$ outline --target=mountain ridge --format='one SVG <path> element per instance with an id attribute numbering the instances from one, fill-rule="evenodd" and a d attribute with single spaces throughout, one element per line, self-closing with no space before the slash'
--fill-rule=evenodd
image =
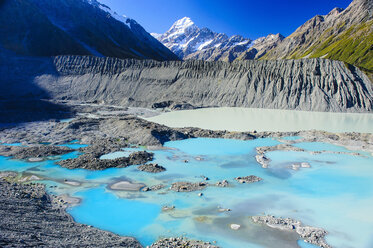
<path id="1" fill-rule="evenodd" d="M 215 61 L 220 60 L 230 62 L 237 60 L 251 60 L 253 59 L 260 60 L 293 59 L 310 58 L 325 58 L 342 61 L 357 66 L 361 69 L 373 80 L 373 2 L 372 0 L 353 0 L 346 9 L 336 7 L 328 13 L 324 15 L 317 15 L 307 21 L 295 30 L 290 36 L 284 37 L 280 34 L 266 36 L 253 41 L 247 38 L 247 46 L 238 48 L 228 46 L 222 49 L 215 47 L 208 47 L 208 49 L 192 50 L 189 47 L 180 49 L 179 45 L 183 45 L 190 40 L 199 39 L 198 27 L 188 18 L 191 23 L 192 31 L 180 32 L 176 35 L 172 33 L 174 25 L 186 18 L 177 21 L 165 34 L 152 34 L 161 42 L 180 57 L 185 60 L 193 59 L 198 60 Z M 188 38 L 185 42 L 184 32 Z M 226 39 L 230 38 L 225 35 L 221 34 Z M 175 39 L 175 37 L 180 37 L 180 39 Z"/>
<path id="2" fill-rule="evenodd" d="M 336 60 L 340 60 L 360 67 L 365 70 L 373 72 L 373 51 L 372 47 L 373 41 L 373 1 L 369 0 L 355 0 L 344 10 L 340 8 L 335 8 L 326 15 L 318 15 L 312 18 L 302 25 L 276 47 L 269 51 L 262 59 L 288 59 L 311 58 L 321 57 Z"/>
<path id="3" fill-rule="evenodd" d="M 245 38 L 239 35 L 234 35 L 230 37 L 223 33 L 217 33 L 207 28 L 200 28 L 188 17 L 184 17 L 173 24 L 170 29 L 163 34 L 152 33 L 153 37 L 157 38 L 162 43 L 182 59 L 187 60 L 195 60 L 218 61 L 218 60 L 231 62 L 241 55 L 244 52 L 255 44 L 251 39 Z M 263 46 L 267 41 L 265 36 L 255 41 L 261 41 L 261 44 L 256 44 L 259 46 Z M 278 34 L 277 36 L 281 39 L 282 35 Z M 272 47 L 276 42 L 272 42 Z"/>
<path id="4" fill-rule="evenodd" d="M 76 55 L 86 55 L 105 56 L 123 58 L 152 59 L 159 60 L 178 60 L 179 58 L 150 35 L 134 20 L 119 16 L 108 7 L 94 0 L 4 0 L 0 9 L 0 45 L 5 49 L 15 52 L 20 55 L 33 56 L 50 56 L 75 54 Z"/>

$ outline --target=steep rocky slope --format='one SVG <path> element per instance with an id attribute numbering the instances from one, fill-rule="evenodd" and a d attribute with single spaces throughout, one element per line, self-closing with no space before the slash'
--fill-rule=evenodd
<path id="1" fill-rule="evenodd" d="M 167 60 L 178 60 L 178 57 L 149 34 L 134 20 L 118 15 L 107 7 L 94 0 L 2 0 L 0 4 L 0 46 L 21 55 L 36 56 L 77 55 L 84 55 L 107 56 L 122 58 L 153 59 L 162 61 Z"/>
<path id="2" fill-rule="evenodd" d="M 57 99 L 66 99 L 88 101 L 95 101 L 101 103 L 149 107 L 156 103 L 165 101 L 184 102 L 197 106 L 232 106 L 323 111 L 350 112 L 368 112 L 373 110 L 373 94 L 372 85 L 366 75 L 352 65 L 348 67 L 342 62 L 319 59 L 287 60 L 271 61 L 243 61 L 231 63 L 198 61 L 174 62 L 163 62 L 113 59 L 82 56 L 61 56 L 55 58 L 53 63 L 56 69 L 56 74 L 44 74 L 36 77 L 34 83 L 48 93 L 50 97 Z"/>
<path id="3" fill-rule="evenodd" d="M 373 72 L 373 0 L 354 0 L 345 10 L 338 8 L 333 9 L 329 14 L 323 16 L 321 15 L 316 16 L 308 21 L 300 27 L 280 44 L 264 56 L 263 59 L 295 59 L 307 57 L 311 58 L 320 57 L 343 61 Z"/>
<path id="4" fill-rule="evenodd" d="M 246 51 L 240 54 L 237 60 L 246 60 L 259 59 L 264 56 L 267 52 L 276 47 L 282 42 L 285 37 L 278 33 L 277 35 L 272 34 L 268 35 L 269 36 L 259 38 L 253 41 L 251 47 Z"/>

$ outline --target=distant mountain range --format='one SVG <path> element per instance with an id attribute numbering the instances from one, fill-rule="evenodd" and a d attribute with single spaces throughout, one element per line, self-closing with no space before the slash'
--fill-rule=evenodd
<path id="1" fill-rule="evenodd" d="M 143 59 L 152 59 L 160 61 L 175 60 L 198 60 L 231 62 L 237 60 L 270 60 L 279 59 L 326 58 L 343 61 L 361 68 L 369 75 L 373 75 L 373 0 L 354 0 L 345 10 L 336 8 L 326 15 L 317 15 L 298 28 L 295 32 L 286 38 L 279 34 L 273 34 L 254 40 L 237 35 L 230 37 L 223 33 L 217 33 L 207 28 L 200 28 L 188 17 L 183 18 L 174 23 L 170 29 L 164 34 L 150 34 L 134 20 L 117 14 L 107 6 L 95 0 L 1 0 L 0 5 L 0 49 L 12 52 L 19 55 L 34 56 L 79 55 L 91 55 L 101 57 L 107 57 Z"/>
<path id="2" fill-rule="evenodd" d="M 207 28 L 200 28 L 195 25 L 191 19 L 186 17 L 174 23 L 170 29 L 164 34 L 151 34 L 182 59 L 186 60 L 191 59 L 214 61 L 219 60 L 225 61 L 261 59 L 262 60 L 285 59 L 316 58 L 326 58 L 343 61 L 358 66 L 367 72 L 373 73 L 373 0 L 354 0 L 346 10 L 336 8 L 326 15 L 318 15 L 311 19 L 301 26 L 293 33 L 288 37 L 284 38 L 281 34 L 269 35 L 253 41 L 247 38 L 237 35 L 229 37 L 225 34 L 216 33 Z"/>
<path id="3" fill-rule="evenodd" d="M 244 57 L 249 59 L 260 58 L 269 49 L 275 47 L 284 37 L 280 34 L 263 37 L 253 41 L 247 38 L 237 35 L 230 37 L 223 33 L 216 33 L 207 28 L 199 28 L 189 17 L 185 17 L 175 22 L 167 32 L 163 34 L 152 33 L 151 34 L 182 59 L 187 60 L 200 60 L 215 61 L 219 60 L 231 62 L 240 56 L 248 50 L 252 51 Z M 256 53 L 252 50 L 256 48 L 257 48 Z"/>
<path id="4" fill-rule="evenodd" d="M 102 57 L 133 58 L 137 59 L 172 60 L 178 60 L 177 56 L 150 35 L 134 20 L 118 15 L 107 6 L 102 4 L 95 0 L 1 0 L 0 5 L 0 47 L 13 52 L 19 55 L 40 56 L 71 55 L 92 55 Z"/>

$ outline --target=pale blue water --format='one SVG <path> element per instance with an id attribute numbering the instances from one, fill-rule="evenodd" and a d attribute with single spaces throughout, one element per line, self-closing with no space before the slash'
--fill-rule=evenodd
<path id="1" fill-rule="evenodd" d="M 147 244 L 151 244 L 156 237 L 149 235 L 143 231 L 144 228 L 153 223 L 160 213 L 161 209 L 158 204 L 144 203 L 140 201 L 128 199 L 122 199 L 109 192 L 106 192 L 104 188 L 100 187 L 77 193 L 75 196 L 85 199 L 79 207 L 70 209 L 69 213 L 74 216 L 76 221 L 86 224 L 95 226 L 101 229 L 111 231 L 121 235 L 133 236 L 137 237 Z"/>
<path id="2" fill-rule="evenodd" d="M 292 141 L 297 140 L 303 138 L 300 136 L 290 136 L 281 138 L 283 140 L 287 140 Z"/>
<path id="3" fill-rule="evenodd" d="M 135 152 L 141 151 L 145 150 L 141 148 L 123 148 L 122 151 L 115 152 L 108 154 L 106 154 L 101 156 L 100 159 L 114 159 L 122 157 L 126 157 Z"/>
<path id="4" fill-rule="evenodd" d="M 306 142 L 302 143 L 298 143 L 293 145 L 293 146 L 297 147 L 310 151 L 324 151 L 343 152 L 351 152 L 351 151 L 341 146 L 319 142 Z"/>
<path id="5" fill-rule="evenodd" d="M 74 140 L 70 142 L 69 143 L 60 145 L 60 146 L 64 146 L 72 149 L 76 149 L 83 148 L 89 146 L 86 144 L 82 144 L 78 142 L 80 141 L 76 140 Z"/>
<path id="6" fill-rule="evenodd" d="M 22 146 L 22 144 L 20 143 L 1 143 L 1 145 L 8 146 Z"/>
<path id="7" fill-rule="evenodd" d="M 328 231 L 327 241 L 334 247 L 371 247 L 373 231 L 373 217 L 370 210 L 373 205 L 373 158 L 369 156 L 355 156 L 343 154 L 276 151 L 266 154 L 272 161 L 268 169 L 263 169 L 255 160 L 255 147 L 276 145 L 281 142 L 271 138 L 248 141 L 199 138 L 188 140 L 169 142 L 164 145 L 170 149 L 155 150 L 155 161 L 168 169 L 160 174 L 152 174 L 138 171 L 136 166 L 121 169 L 113 168 L 102 171 L 72 170 L 64 169 L 50 161 L 34 163 L 12 160 L 0 157 L 0 171 L 9 170 L 32 173 L 43 177 L 43 182 L 49 186 L 57 185 L 49 191 L 58 194 L 66 193 L 83 198 L 82 204 L 68 210 L 70 214 L 79 222 L 91 225 L 123 235 L 135 236 L 144 245 L 149 245 L 159 237 L 184 235 L 191 238 L 215 241 L 222 247 L 285 247 L 290 245 L 305 248 L 315 247 L 302 241 L 288 240 L 275 231 L 252 223 L 249 217 L 253 215 L 267 214 L 298 219 L 309 225 L 324 228 Z M 225 188 L 209 187 L 202 191 L 204 195 L 199 197 L 198 192 L 178 193 L 167 190 L 171 184 L 178 181 L 203 181 L 202 176 L 207 176 L 211 184 L 227 179 L 232 187 Z M 124 179 L 150 186 L 162 183 L 167 187 L 159 192 L 138 192 L 112 191 L 107 188 L 108 184 Z M 296 145 L 310 151 L 349 151 L 345 148 L 323 143 L 300 143 Z M 253 184 L 238 184 L 233 179 L 238 176 L 256 175 L 264 180 Z M 289 168 L 291 163 L 309 162 L 312 168 L 302 168 L 296 172 Z M 80 182 L 81 186 L 64 185 L 64 178 Z M 161 209 L 164 205 L 177 207 L 174 211 L 162 212 Z M 218 207 L 231 208 L 232 212 L 224 213 L 218 212 Z M 60 157 L 59 159 L 76 157 L 79 153 L 75 152 Z M 234 231 L 229 228 L 233 223 L 242 225 L 239 230 Z M 125 150 L 126 154 L 135 150 Z M 106 159 L 116 157 L 112 154 Z M 294 141 L 299 138 L 287 138 Z M 269 234 L 273 239 L 268 239 Z"/>
<path id="8" fill-rule="evenodd" d="M 62 123 L 66 123 L 70 122 L 76 118 L 69 118 L 68 119 L 64 119 L 58 120 Z"/>
<path id="9" fill-rule="evenodd" d="M 322 130 L 335 133 L 348 132 L 373 133 L 373 116 L 370 112 L 365 114 L 359 113 L 343 113 L 321 112 L 300 111 L 290 110 L 251 108 L 222 107 L 216 108 L 203 108 L 191 110 L 186 110 L 166 112 L 159 115 L 148 118 L 146 120 L 172 127 L 182 128 L 183 127 L 195 127 L 212 130 L 223 130 L 243 132 L 256 130 L 257 131 L 275 131 L 283 132 L 307 130 Z"/>
<path id="10" fill-rule="evenodd" d="M 305 242 L 301 240 L 300 241 L 299 239 L 298 244 L 301 248 L 317 248 L 318 246 L 308 243 Z"/>

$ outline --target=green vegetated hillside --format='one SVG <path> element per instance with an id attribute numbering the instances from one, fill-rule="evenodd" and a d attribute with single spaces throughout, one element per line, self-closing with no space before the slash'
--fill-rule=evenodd
<path id="1" fill-rule="evenodd" d="M 357 66 L 367 73 L 371 77 L 372 83 L 373 67 L 373 0 L 354 0 L 345 10 L 338 8 L 333 9 L 328 15 L 318 15 L 311 19 L 301 26 L 292 34 L 283 40 L 280 44 L 269 51 L 261 59 L 267 60 L 276 59 L 324 58 L 338 60 Z"/>
<path id="2" fill-rule="evenodd" d="M 368 22 L 352 26 L 346 30 L 339 34 L 330 34 L 330 31 L 326 30 L 320 38 L 318 43 L 310 47 L 303 53 L 294 52 L 289 58 L 295 58 L 309 57 L 314 58 L 319 57 L 344 61 L 348 63 L 356 65 L 366 70 L 373 72 L 373 20 L 368 21 Z"/>

